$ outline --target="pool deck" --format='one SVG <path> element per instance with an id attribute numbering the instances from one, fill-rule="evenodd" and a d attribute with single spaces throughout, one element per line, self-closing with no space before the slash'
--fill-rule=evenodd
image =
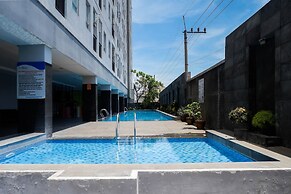
<path id="1" fill-rule="evenodd" d="M 46 170 L 59 172 L 57 177 L 131 177 L 133 172 L 139 170 L 194 170 L 237 169 L 282 169 L 291 168 L 291 158 L 279 154 L 252 144 L 242 141 L 236 140 L 231 136 L 217 132 L 218 131 L 208 130 L 212 133 L 226 139 L 230 139 L 231 141 L 279 160 L 275 162 L 256 162 L 234 163 L 199 163 L 177 164 L 110 164 L 106 165 L 94 164 L 67 164 L 23 165 L 0 165 L 1 170 L 10 171 L 20 170 L 21 171 L 26 170 L 41 171 Z M 137 123 L 137 137 L 158 137 L 162 136 L 171 137 L 205 137 L 205 130 L 198 130 L 193 126 L 180 121 L 141 121 Z M 52 139 L 64 139 L 109 138 L 115 138 L 115 132 L 116 122 L 91 122 L 68 128 L 54 133 Z M 133 122 L 121 122 L 119 131 L 120 137 L 127 137 L 133 135 Z M 2 141 L 2 146 L 8 143 L 21 140 L 21 137 L 18 137 Z M 36 134 L 26 135 L 22 138 L 30 138 L 39 135 L 37 132 Z"/>
<path id="2" fill-rule="evenodd" d="M 195 126 L 191 125 L 187 125 L 186 123 L 180 121 L 176 121 L 138 121 L 136 125 L 137 133 L 137 137 L 150 136 L 165 136 L 169 137 L 174 136 L 178 137 L 187 135 L 192 136 L 198 136 L 202 137 L 206 134 L 204 130 L 197 130 Z M 83 138 L 114 138 L 115 136 L 116 122 L 91 122 L 83 124 L 60 131 L 53 134 L 53 139 Z M 120 122 L 119 135 L 121 137 L 126 137 L 133 136 L 134 122 L 130 121 Z"/>
<path id="3" fill-rule="evenodd" d="M 191 180 L 195 179 L 198 185 L 204 184 L 203 177 L 216 184 L 218 180 L 215 176 L 222 174 L 219 179 L 225 180 L 233 176 L 240 181 L 242 176 L 245 176 L 249 185 L 254 179 L 254 175 L 259 176 L 258 181 L 265 181 L 269 184 L 268 180 L 264 178 L 268 176 L 277 177 L 283 173 L 286 178 L 283 178 L 284 183 L 280 183 L 280 185 L 284 184 L 291 176 L 291 158 L 279 154 L 255 145 L 242 141 L 237 140 L 231 136 L 211 130 L 206 131 L 222 138 L 256 151 L 273 158 L 279 161 L 253 162 L 221 163 L 189 163 L 185 164 L 181 163 L 177 164 L 23 164 L 19 165 L 15 164 L 10 164 L 0 165 L 0 177 L 10 180 L 14 180 L 15 173 L 16 174 L 29 182 L 36 176 L 41 176 L 41 179 L 45 181 L 45 185 L 56 184 L 62 184 L 64 180 L 71 180 L 65 184 L 72 184 L 71 186 L 79 185 L 79 181 L 89 181 L 88 184 L 97 184 L 89 180 L 102 181 L 99 185 L 106 186 L 110 189 L 117 188 L 118 184 L 124 184 L 125 193 L 136 193 L 136 189 L 142 190 L 143 186 L 147 190 L 146 184 L 154 185 L 162 180 L 169 180 L 153 188 L 156 192 L 160 188 L 167 188 L 170 182 L 181 181 L 181 184 L 186 184 L 187 188 L 198 187 L 193 185 Z M 205 137 L 205 130 L 197 130 L 194 126 L 190 126 L 180 121 L 141 121 L 137 123 L 137 137 L 147 136 L 188 137 Z M 89 122 L 54 133 L 52 139 L 89 138 L 114 138 L 116 122 Z M 121 122 L 119 133 L 121 137 L 133 136 L 133 122 Z M 0 146 L 5 146 L 5 144 L 20 141 L 21 137 L 17 137 L 10 140 L 0 141 Z M 24 138 L 31 138 L 34 136 L 39 136 L 39 134 L 31 134 L 22 137 Z M 118 189 L 107 193 L 120 193 Z M 152 193 L 153 191 L 143 192 L 146 193 Z M 287 183 L 289 189 L 291 183 Z M 82 182 L 80 188 L 83 188 L 82 184 L 86 182 Z M 177 193 L 174 189 L 171 193 Z M 159 186 L 164 183 L 164 187 Z M 116 184 L 117 187 L 111 186 Z M 204 188 L 208 188 L 206 184 Z M 161 176 L 166 179 L 161 179 Z M 77 190 L 73 192 L 77 193 Z M 112 182 L 117 181 L 117 183 Z"/>
<path id="4" fill-rule="evenodd" d="M 279 161 L 255 162 L 208 163 L 150 164 L 4 164 L 0 165 L 0 179 L 4 183 L 0 189 L 0 193 L 70 193 L 74 194 L 87 193 L 97 193 L 102 194 L 106 193 L 115 194 L 123 193 L 132 194 L 140 194 L 163 193 L 171 194 L 182 193 L 193 193 L 194 190 L 198 193 L 246 193 L 250 191 L 274 191 L 272 193 L 290 193 L 288 189 L 291 191 L 291 158 L 279 154 L 255 145 L 242 141 L 237 140 L 231 136 L 212 130 L 207 130 L 207 132 L 215 135 L 225 140 L 230 141 L 278 160 Z M 137 137 L 150 136 L 159 137 L 163 136 L 170 137 L 205 137 L 205 130 L 197 130 L 194 126 L 183 123 L 179 121 L 141 121 L 137 123 Z M 54 133 L 52 139 L 87 138 L 114 138 L 116 122 L 90 122 L 59 131 Z M 44 139 L 44 134 L 35 133 L 0 141 L 0 148 L 5 151 L 9 145 L 17 146 L 17 142 L 21 141 L 25 143 L 27 139 L 34 139 L 36 142 L 38 136 Z M 119 133 L 121 137 L 133 136 L 133 122 L 121 122 Z"/>

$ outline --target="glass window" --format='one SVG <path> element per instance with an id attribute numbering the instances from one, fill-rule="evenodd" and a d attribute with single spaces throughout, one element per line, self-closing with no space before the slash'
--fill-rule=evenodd
<path id="1" fill-rule="evenodd" d="M 93 9 L 93 21 L 94 19 L 93 24 L 93 49 L 96 53 L 97 51 L 97 13 L 95 9 Z"/>
<path id="2" fill-rule="evenodd" d="M 72 8 L 78 15 L 79 11 L 79 0 L 72 0 Z"/>
<path id="3" fill-rule="evenodd" d="M 110 12 L 111 8 L 109 1 L 108 3 L 108 18 L 110 21 L 111 11 Z"/>
<path id="4" fill-rule="evenodd" d="M 103 5 L 105 11 L 106 9 L 106 5 L 107 7 L 106 0 L 103 0 Z"/>
<path id="5" fill-rule="evenodd" d="M 111 55 L 111 44 L 109 40 L 108 42 L 108 56 L 110 59 Z"/>
<path id="6" fill-rule="evenodd" d="M 102 58 L 102 23 L 100 19 L 99 20 L 99 57 Z"/>
<path id="7" fill-rule="evenodd" d="M 103 42 L 104 47 L 103 45 L 104 51 L 106 54 L 106 47 L 107 43 L 106 45 L 107 42 L 106 37 L 106 33 L 104 31 L 104 38 L 103 36 L 104 40 L 103 38 L 104 44 Z"/>
<path id="8" fill-rule="evenodd" d="M 102 11 L 102 0 L 99 0 L 99 7 Z"/>
<path id="9" fill-rule="evenodd" d="M 90 29 L 91 17 L 90 8 L 90 4 L 89 4 L 88 0 L 86 2 L 86 25 L 87 29 L 91 30 Z"/>
<path id="10" fill-rule="evenodd" d="M 55 0 L 55 8 L 59 11 L 61 15 L 65 17 L 65 0 Z"/>

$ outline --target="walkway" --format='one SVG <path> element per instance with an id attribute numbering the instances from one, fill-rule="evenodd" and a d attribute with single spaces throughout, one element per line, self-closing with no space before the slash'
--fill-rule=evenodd
<path id="1" fill-rule="evenodd" d="M 187 135 L 194 136 L 204 136 L 205 132 L 204 130 L 198 130 L 192 125 L 188 125 L 185 123 L 178 121 L 139 121 L 136 126 L 137 130 L 137 136 L 183 136 Z M 60 138 L 95 138 L 106 137 L 111 138 L 115 137 L 116 122 L 88 122 L 90 123 L 85 123 L 77 126 L 71 127 L 53 134 L 53 138 L 59 139 Z M 124 137 L 129 136 L 133 136 L 133 130 L 134 122 L 120 122 L 120 126 L 119 135 Z"/>

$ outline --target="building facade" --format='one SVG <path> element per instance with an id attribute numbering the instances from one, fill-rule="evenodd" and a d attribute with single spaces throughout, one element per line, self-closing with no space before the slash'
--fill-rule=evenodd
<path id="1" fill-rule="evenodd" d="M 132 97 L 132 84 L 131 71 L 132 67 L 131 44 L 131 0 L 115 0 L 25 0 L 23 1 L 0 1 L 0 8 L 0 116 L 0 120 L 3 126 L 0 131 L 1 136 L 13 133 L 38 131 L 46 132 L 49 137 L 53 130 L 53 121 L 65 119 L 81 118 L 85 121 L 97 121 L 100 110 L 106 109 L 111 115 L 123 110 Z M 11 128 L 12 123 L 16 125 Z"/>
<path id="2" fill-rule="evenodd" d="M 284 0 L 272 0 L 230 34 L 226 38 L 226 47 L 225 60 L 187 81 L 188 100 L 200 101 L 207 127 L 213 129 L 234 129 L 234 126 L 228 118 L 228 113 L 236 107 L 243 106 L 247 108 L 252 116 L 260 110 L 270 110 L 275 114 L 276 120 L 276 124 L 273 133 L 278 136 L 283 140 L 282 144 L 291 148 L 291 122 L 290 122 L 291 98 L 291 2 Z M 168 91 L 166 90 L 161 93 L 161 98 L 166 95 Z"/>

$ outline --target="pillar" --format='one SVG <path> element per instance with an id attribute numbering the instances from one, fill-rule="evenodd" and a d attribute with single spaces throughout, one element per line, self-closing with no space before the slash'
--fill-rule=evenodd
<path id="1" fill-rule="evenodd" d="M 117 89 L 116 90 L 112 90 L 112 96 L 111 94 L 112 104 L 112 114 L 117 114 L 119 111 L 119 93 Z"/>
<path id="2" fill-rule="evenodd" d="M 97 81 L 97 77 L 95 76 L 86 76 L 84 77 L 83 78 L 82 94 L 83 108 L 83 121 L 88 122 L 93 121 L 97 121 L 98 119 L 98 102 L 97 104 L 98 96 Z"/>
<path id="3" fill-rule="evenodd" d="M 45 133 L 47 137 L 51 137 L 53 132 L 52 123 L 52 53 L 50 48 L 45 45 L 26 45 L 24 46 L 19 46 L 19 61 L 17 65 L 17 93 L 18 115 L 18 130 L 20 133 L 41 132 Z"/>
<path id="4" fill-rule="evenodd" d="M 124 94 L 123 93 L 119 93 L 119 112 L 123 112 L 124 110 Z"/>
<path id="5" fill-rule="evenodd" d="M 128 98 L 125 94 L 124 99 L 124 105 L 127 109 L 128 107 Z"/>
<path id="6" fill-rule="evenodd" d="M 109 112 L 110 115 L 112 115 L 112 107 L 111 90 L 111 86 L 109 85 L 102 85 L 99 87 L 100 91 L 100 101 L 99 108 L 100 110 L 105 109 Z"/>

